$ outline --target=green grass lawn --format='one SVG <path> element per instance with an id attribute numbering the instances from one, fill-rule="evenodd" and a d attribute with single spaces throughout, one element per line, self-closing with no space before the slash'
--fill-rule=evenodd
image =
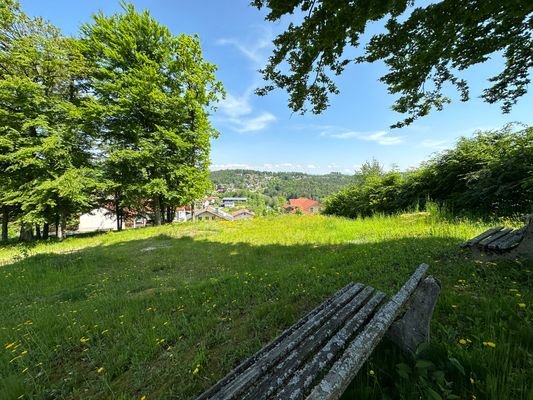
<path id="1" fill-rule="evenodd" d="M 304 314 L 350 281 L 360 281 L 393 295 L 422 261 L 430 264 L 430 272 L 442 282 L 443 290 L 432 320 L 432 344 L 422 350 L 415 361 L 404 357 L 393 345 L 383 340 L 349 389 L 344 398 L 390 398 L 533 399 L 533 314 L 532 265 L 515 262 L 477 263 L 457 246 L 488 227 L 484 223 L 450 222 L 422 214 L 356 220 L 327 217 L 288 216 L 233 222 L 184 224 L 67 239 L 63 242 L 40 243 L 30 246 L 13 244 L 0 248 L 0 398 L 73 399 L 117 398 L 122 399 L 193 399 Z"/>

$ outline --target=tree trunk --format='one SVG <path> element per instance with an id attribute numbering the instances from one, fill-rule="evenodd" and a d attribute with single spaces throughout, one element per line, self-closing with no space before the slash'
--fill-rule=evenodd
<path id="1" fill-rule="evenodd" d="M 58 240 L 62 240 L 65 238 L 66 232 L 66 215 L 62 214 L 58 216 L 58 221 L 56 225 L 56 236 Z"/>
<path id="2" fill-rule="evenodd" d="M 39 240 L 41 239 L 41 233 L 40 224 L 36 224 L 35 229 L 36 235 L 36 239 Z"/>
<path id="3" fill-rule="evenodd" d="M 121 231 L 122 229 L 122 225 L 121 210 L 118 198 L 116 198 L 115 203 L 115 210 L 117 225 L 117 231 Z"/>
<path id="4" fill-rule="evenodd" d="M 161 220 L 162 214 L 161 209 L 161 205 L 159 197 L 156 197 L 154 200 L 154 208 L 153 212 L 154 218 L 154 225 L 156 226 L 160 226 L 161 224 Z"/>
<path id="5" fill-rule="evenodd" d="M 3 241 L 7 241 L 8 239 L 8 220 L 9 216 L 8 207 L 6 206 L 2 206 L 2 227 L 1 240 Z"/>
<path id="6" fill-rule="evenodd" d="M 43 231 L 42 236 L 43 240 L 48 240 L 49 236 L 49 223 L 44 223 L 43 227 Z"/>
<path id="7" fill-rule="evenodd" d="M 61 221 L 58 221 L 60 222 L 56 224 L 56 238 L 59 240 L 63 240 L 64 235 L 63 228 Z"/>
<path id="8" fill-rule="evenodd" d="M 175 215 L 175 209 L 174 211 L 172 207 L 167 207 L 167 223 L 172 223 L 174 221 Z"/>
<path id="9" fill-rule="evenodd" d="M 19 241 L 27 242 L 31 242 L 34 238 L 33 233 L 33 228 L 32 224 L 22 223 L 20 229 Z"/>

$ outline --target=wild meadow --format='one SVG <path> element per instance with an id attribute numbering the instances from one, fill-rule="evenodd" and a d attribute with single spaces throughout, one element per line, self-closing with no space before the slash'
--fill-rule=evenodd
<path id="1" fill-rule="evenodd" d="M 415 213 L 386 217 L 382 216 L 353 220 L 336 217 L 291 215 L 246 221 L 189 223 L 69 238 L 61 242 L 3 245 L 0 249 L 0 399 L 192 399 L 296 321 L 301 316 L 350 281 L 360 281 L 393 295 L 421 262 L 430 264 L 430 273 L 440 279 L 443 289 L 433 316 L 431 345 L 421 348 L 415 360 L 408 358 L 384 339 L 345 394 L 344 398 L 379 399 L 533 399 L 533 265 L 522 262 L 475 262 L 459 245 L 488 227 L 486 223 L 442 218 L 431 213 Z"/>

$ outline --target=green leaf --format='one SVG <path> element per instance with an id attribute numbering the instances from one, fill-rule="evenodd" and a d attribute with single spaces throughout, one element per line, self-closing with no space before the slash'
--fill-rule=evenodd
<path id="1" fill-rule="evenodd" d="M 465 371 L 463 366 L 461 364 L 456 358 L 450 357 L 448 359 L 451 364 L 464 376 L 465 375 Z"/>

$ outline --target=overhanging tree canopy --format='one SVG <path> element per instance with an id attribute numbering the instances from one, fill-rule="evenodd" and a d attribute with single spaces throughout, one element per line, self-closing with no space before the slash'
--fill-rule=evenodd
<path id="1" fill-rule="evenodd" d="M 259 8 L 267 7 L 271 10 L 265 19 L 274 22 L 298 10 L 305 14 L 301 23 L 290 23 L 287 29 L 274 40 L 275 49 L 262 73 L 265 79 L 271 83 L 256 91 L 263 96 L 277 87 L 289 92 L 289 106 L 293 111 L 306 112 L 310 104 L 313 113 L 320 113 L 327 108 L 329 94 L 338 94 L 338 89 L 332 79 L 333 75 L 340 75 L 348 64 L 384 60 L 390 71 L 381 78 L 391 94 L 400 94 L 392 109 L 408 116 L 403 120 L 392 127 L 402 127 L 427 114 L 433 109 L 441 110 L 450 100 L 443 92 L 444 84 L 452 84 L 458 89 L 462 102 L 470 98 L 469 84 L 460 76 L 460 72 L 476 64 L 486 62 L 494 53 L 501 53 L 505 62 L 504 70 L 490 79 L 492 85 L 483 91 L 482 98 L 489 103 L 500 103 L 503 113 L 509 112 L 518 99 L 526 93 L 530 79 L 529 74 L 533 64 L 533 2 L 524 0 L 444 0 L 413 8 L 420 2 L 413 0 L 384 1 L 380 0 L 356 0 L 348 1 L 326 0 L 253 0 L 251 4 Z M 345 54 L 347 47 L 360 47 L 360 39 L 370 22 L 385 20 L 385 33 L 372 36 L 362 56 L 350 59 Z"/>

